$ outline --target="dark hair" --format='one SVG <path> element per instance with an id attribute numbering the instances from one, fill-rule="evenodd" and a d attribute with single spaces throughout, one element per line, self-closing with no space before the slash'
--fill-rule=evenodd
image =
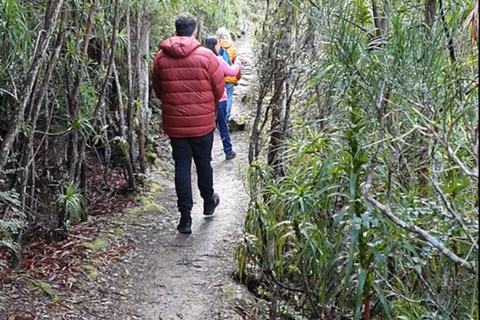
<path id="1" fill-rule="evenodd" d="M 204 42 L 204 47 L 211 50 L 215 55 L 219 55 L 218 54 L 215 49 L 216 44 L 217 46 L 218 40 L 216 36 L 210 36 L 206 38 Z"/>
<path id="2" fill-rule="evenodd" d="M 175 22 L 175 27 L 177 35 L 178 36 L 191 36 L 193 35 L 196 28 L 196 18 L 189 14 L 181 14 L 176 17 Z"/>

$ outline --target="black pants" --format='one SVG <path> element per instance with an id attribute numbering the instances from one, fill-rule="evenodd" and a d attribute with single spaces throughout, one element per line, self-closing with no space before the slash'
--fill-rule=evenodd
<path id="1" fill-rule="evenodd" d="M 204 200 L 204 204 L 212 202 L 213 188 L 213 172 L 211 164 L 212 159 L 211 155 L 213 143 L 214 133 L 213 131 L 204 136 L 193 138 L 171 138 L 172 153 L 175 164 L 175 186 L 178 200 L 177 204 L 182 216 L 189 216 L 193 205 L 191 181 L 191 163 L 193 158 L 195 163 L 198 179 L 198 186 L 201 196 Z"/>

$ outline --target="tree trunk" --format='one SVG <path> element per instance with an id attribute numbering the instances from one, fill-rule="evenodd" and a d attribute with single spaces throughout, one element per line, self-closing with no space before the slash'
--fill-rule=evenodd
<path id="1" fill-rule="evenodd" d="M 62 0 L 51 1 L 46 13 L 43 32 L 39 32 L 37 46 L 29 69 L 25 77 L 24 86 L 21 96 L 22 100 L 18 110 L 9 129 L 3 140 L 0 151 L 0 172 L 3 171 L 6 164 L 15 139 L 18 133 L 19 127 L 24 117 L 25 111 L 30 99 L 31 93 L 41 65 L 42 65 L 47 48 L 58 20 L 58 15 L 64 1 Z"/>
<path id="2" fill-rule="evenodd" d="M 81 166 L 80 175 L 80 190 L 82 191 L 82 195 L 85 197 L 86 196 L 87 180 L 87 173 L 85 161 L 83 161 Z M 88 220 L 88 211 L 86 210 L 82 210 L 80 214 L 80 221 L 83 222 L 87 222 Z"/>
<path id="3" fill-rule="evenodd" d="M 115 57 L 116 51 L 116 43 L 117 33 L 119 21 L 119 0 L 115 0 L 114 18 L 111 41 L 110 42 L 110 55 L 108 64 L 107 69 L 107 73 L 103 82 L 99 97 L 93 116 L 93 124 L 95 128 L 96 123 L 99 119 L 98 117 L 99 113 L 103 106 L 105 99 L 108 85 L 110 82 L 110 78 L 112 74 L 113 65 Z"/>
<path id="4" fill-rule="evenodd" d="M 119 0 L 115 0 L 114 17 L 111 40 L 110 43 L 110 54 L 107 68 L 107 72 L 105 76 L 94 112 L 92 122 L 92 126 L 96 129 L 98 122 L 106 124 L 106 115 L 107 111 L 105 105 L 105 100 L 109 83 L 110 83 L 116 51 L 117 32 L 119 21 Z M 103 173 L 105 182 L 107 183 L 106 172 L 108 169 L 111 151 L 108 141 L 108 135 L 105 129 L 103 132 L 105 146 L 104 155 L 104 162 L 105 164 Z M 86 143 L 83 140 L 80 153 L 80 161 L 78 162 L 80 166 L 84 165 Z M 103 109 L 103 115 L 100 114 Z"/>
<path id="5" fill-rule="evenodd" d="M 276 42 L 274 58 L 274 92 L 270 104 L 272 111 L 268 157 L 267 163 L 273 168 L 276 175 L 279 176 L 283 174 L 281 156 L 283 147 L 284 135 L 284 129 L 286 129 L 286 125 L 284 121 L 286 114 L 286 108 L 288 97 L 286 97 L 285 86 L 288 80 L 287 64 L 290 60 L 294 60 L 296 47 L 295 46 L 296 40 L 292 35 L 292 30 L 296 30 L 295 19 L 290 19 L 294 14 L 290 5 L 283 8 L 285 16 L 282 20 L 283 24 L 283 31 L 276 36 Z M 285 52 L 289 53 L 285 57 Z"/>
<path id="6" fill-rule="evenodd" d="M 270 131 L 271 129 L 269 145 L 268 158 L 267 164 L 268 163 L 278 175 L 281 171 L 279 156 L 283 138 L 282 135 L 282 108 L 284 97 L 284 85 L 285 81 L 284 68 L 284 61 L 278 61 L 275 73 L 275 88 L 273 96 L 270 102 L 272 113 Z"/>
<path id="7" fill-rule="evenodd" d="M 69 96 L 69 104 L 70 116 L 72 120 L 77 118 L 79 107 L 79 99 L 80 87 L 83 80 L 85 66 L 88 58 L 88 46 L 94 24 L 94 19 L 99 6 L 98 0 L 97 0 L 90 6 L 89 16 L 85 28 L 85 32 L 81 46 L 79 50 L 80 55 L 82 58 L 76 72 L 75 80 Z M 68 161 L 68 174 L 70 183 L 77 181 L 78 174 L 81 170 L 82 165 L 81 162 L 83 146 L 84 142 L 82 141 L 80 149 L 79 150 L 78 143 L 79 136 L 77 131 L 75 131 L 70 134 L 69 141 L 68 157 L 71 161 Z"/>
<path id="8" fill-rule="evenodd" d="M 445 35 L 447 39 L 449 52 L 451 63 L 455 63 L 456 61 L 456 56 L 454 42 L 453 43 L 453 38 L 448 27 L 448 25 L 446 17 L 444 5 L 442 1 L 443 0 L 439 0 L 440 10 L 441 17 L 444 29 Z"/>
<path id="9" fill-rule="evenodd" d="M 149 102 L 149 73 L 148 64 L 146 60 L 141 57 L 145 54 L 149 52 L 149 24 L 147 16 L 148 12 L 145 4 L 142 10 L 141 20 L 137 26 L 139 33 L 137 33 L 138 40 L 137 65 L 138 98 L 139 104 L 138 116 L 139 116 L 138 139 L 139 157 L 140 171 L 144 174 L 146 170 L 145 163 L 145 124 L 148 123 L 149 115 L 148 100 Z"/>
<path id="10" fill-rule="evenodd" d="M 127 147 L 125 149 L 121 144 L 120 148 L 124 156 L 125 168 L 127 172 L 127 182 L 130 189 L 134 189 L 135 185 L 134 184 L 134 180 L 132 164 L 130 157 L 130 148 L 125 136 L 125 126 L 124 111 L 123 98 L 119 78 L 115 63 L 113 66 L 113 72 L 115 80 L 116 87 L 118 99 L 118 108 L 120 127 L 120 133 L 122 140 L 122 144 L 126 143 Z"/>
<path id="11" fill-rule="evenodd" d="M 35 155 L 33 151 L 33 145 L 37 123 L 39 116 L 41 107 L 50 82 L 51 76 L 56 65 L 63 42 L 66 23 L 66 14 L 64 11 L 62 15 L 60 28 L 57 34 L 54 50 L 51 54 L 49 62 L 43 78 L 42 85 L 33 94 L 34 99 L 29 103 L 32 105 L 31 110 L 32 116 L 30 120 L 31 126 L 31 132 L 25 144 L 25 148 L 23 153 L 24 157 L 24 161 L 22 165 L 23 169 L 21 180 L 21 190 L 20 194 L 22 199 L 22 210 L 27 213 L 25 197 L 26 196 L 29 174 L 31 171 L 31 189 L 32 191 L 31 204 L 33 204 L 35 183 L 34 164 Z M 32 166 L 31 170 L 28 169 Z"/>
<path id="12" fill-rule="evenodd" d="M 127 57 L 127 111 L 126 115 L 127 137 L 126 137 L 128 145 L 129 159 L 133 172 L 135 172 L 135 165 L 133 147 L 133 123 L 132 119 L 133 99 L 133 82 L 132 78 L 133 74 L 132 61 L 132 52 L 131 43 L 132 39 L 131 34 L 132 36 L 130 21 L 130 1 L 126 0 L 125 3 L 126 8 L 125 11 L 126 28 L 126 32 L 128 39 L 126 43 Z"/>
<path id="13" fill-rule="evenodd" d="M 432 27 L 434 22 L 436 10 L 436 0 L 427 0 L 426 4 L 425 5 L 425 24 L 430 28 Z M 426 31 L 429 31 L 427 32 L 428 36 L 430 34 L 429 30 Z"/>

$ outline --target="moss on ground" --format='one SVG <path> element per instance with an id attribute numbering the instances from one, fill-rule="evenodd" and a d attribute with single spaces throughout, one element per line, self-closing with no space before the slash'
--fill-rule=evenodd
<path id="1" fill-rule="evenodd" d="M 98 251 L 104 249 L 109 246 L 108 240 L 100 238 L 97 238 L 90 242 L 88 242 L 82 243 L 82 245 L 89 249 L 94 251 Z"/>
<path id="2" fill-rule="evenodd" d="M 88 265 L 84 265 L 83 268 L 86 273 L 88 277 L 94 279 L 98 277 L 98 272 L 96 268 L 92 266 Z"/>
<path id="3" fill-rule="evenodd" d="M 39 280 L 31 280 L 31 284 L 35 287 L 37 288 L 51 298 L 53 302 L 57 302 L 59 299 L 57 291 L 52 288 L 49 284 Z"/>
<path id="4" fill-rule="evenodd" d="M 164 192 L 165 189 L 157 182 L 151 181 L 148 186 L 148 191 L 147 191 L 136 197 L 136 201 L 140 204 L 127 210 L 128 212 L 135 215 L 141 215 L 148 212 L 157 211 L 162 211 L 164 208 L 156 203 L 158 194 Z"/>

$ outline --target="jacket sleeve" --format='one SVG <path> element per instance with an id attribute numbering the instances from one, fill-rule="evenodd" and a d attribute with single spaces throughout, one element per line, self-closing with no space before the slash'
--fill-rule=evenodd
<path id="1" fill-rule="evenodd" d="M 241 71 L 240 69 L 236 76 L 237 81 L 240 80 L 242 75 L 241 76 Z"/>
<path id="2" fill-rule="evenodd" d="M 241 68 L 241 59 L 239 58 L 237 58 L 235 62 L 232 66 L 228 65 L 223 59 L 218 59 L 223 72 L 225 76 L 236 76 L 240 70 Z"/>
<path id="3" fill-rule="evenodd" d="M 210 60 L 210 67 L 209 72 L 211 76 L 211 84 L 215 99 L 215 103 L 216 103 L 222 98 L 225 88 L 225 84 L 224 75 L 221 67 L 216 57 L 212 54 Z"/>

